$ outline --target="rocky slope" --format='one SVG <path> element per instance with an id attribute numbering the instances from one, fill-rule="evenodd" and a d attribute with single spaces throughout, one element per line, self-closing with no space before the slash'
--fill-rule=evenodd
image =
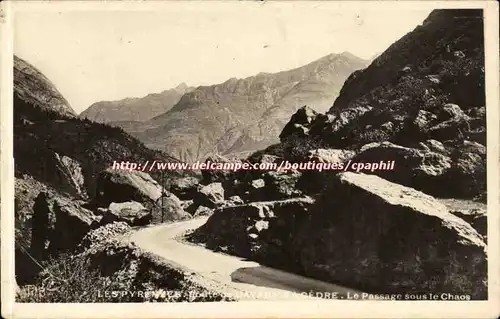
<path id="1" fill-rule="evenodd" d="M 353 73 L 346 82 L 334 104 L 326 114 L 315 114 L 310 110 L 308 116 L 297 117 L 290 122 L 281 134 L 282 139 L 302 139 L 301 145 L 315 140 L 321 142 L 324 148 L 348 148 L 359 152 L 358 160 L 397 160 L 395 174 L 385 178 L 440 196 L 473 197 L 484 193 L 486 172 L 486 117 L 484 79 L 484 49 L 482 15 L 480 10 L 438 10 L 432 12 L 422 25 L 393 44 L 366 69 Z M 421 175 L 432 177 L 433 181 L 428 180 L 423 184 L 419 181 Z M 398 173 L 409 168 L 411 172 L 404 177 Z"/>
<path id="2" fill-rule="evenodd" d="M 74 236 L 81 237 L 93 223 L 96 207 L 82 201 L 95 199 L 99 174 L 112 165 L 114 161 L 132 161 L 143 162 L 149 160 L 177 161 L 175 159 L 159 151 L 151 150 L 119 128 L 77 118 L 67 102 L 48 79 L 26 62 L 15 56 L 14 75 L 14 149 L 15 179 L 16 247 L 21 249 L 16 254 L 16 265 L 22 267 L 31 261 L 24 252 L 32 245 L 45 240 L 33 240 L 32 228 L 35 224 L 43 229 L 50 228 L 52 222 L 62 235 L 57 241 L 72 244 Z M 161 187 L 149 175 L 147 181 L 143 181 L 138 187 L 148 187 L 152 182 L 156 183 L 157 193 L 161 195 Z M 167 172 L 164 180 L 183 174 L 180 172 Z M 105 211 L 100 215 L 120 215 L 115 206 L 109 214 Z M 152 209 L 155 204 L 147 203 L 148 214 L 153 214 Z M 43 192 L 50 199 L 36 201 Z M 35 210 L 41 210 L 38 219 L 34 218 Z M 159 172 L 152 172 L 152 176 L 159 179 Z M 56 208 L 54 202 L 59 203 Z"/>
<path id="3" fill-rule="evenodd" d="M 434 10 L 422 24 L 392 45 L 365 69 L 353 73 L 347 80 L 333 106 L 324 115 L 307 106 L 299 109 L 282 130 L 279 143 L 251 155 L 247 160 L 256 163 L 288 161 L 299 162 L 311 161 L 341 165 L 348 168 L 346 172 L 294 170 L 275 172 L 256 171 L 230 173 L 204 172 L 204 183 L 222 184 L 225 196 L 239 196 L 245 203 L 232 207 L 217 207 L 205 214 L 211 215 L 207 223 L 188 236 L 189 240 L 215 250 L 233 254 L 316 278 L 374 293 L 406 293 L 422 299 L 429 292 L 452 291 L 471 299 L 487 299 L 487 246 L 485 205 L 486 193 L 486 116 L 484 84 L 484 51 L 482 10 Z M 348 163 L 377 163 L 395 160 L 395 169 L 353 172 Z"/>
<path id="4" fill-rule="evenodd" d="M 184 94 L 193 90 L 193 88 L 188 87 L 184 82 L 176 87 L 159 93 L 150 94 L 141 98 L 128 98 L 116 101 L 107 101 L 97 102 L 93 104 L 88 108 L 78 115 L 79 117 L 89 119 L 96 122 L 107 123 L 114 126 L 123 126 L 132 124 L 136 122 L 146 121 L 152 118 L 168 111 L 177 103 Z"/>
<path id="5" fill-rule="evenodd" d="M 217 154 L 243 156 L 278 141 L 278 135 L 292 113 L 305 104 L 313 105 L 319 111 L 325 111 L 336 97 L 343 82 L 353 71 L 365 67 L 367 62 L 347 53 L 329 55 L 300 68 L 273 74 L 263 73 L 244 79 L 232 79 L 217 85 L 199 87 L 183 96 L 177 104 L 169 111 L 143 123 L 116 123 L 152 148 L 164 150 L 182 160 L 191 161 L 205 158 L 211 154 Z"/>

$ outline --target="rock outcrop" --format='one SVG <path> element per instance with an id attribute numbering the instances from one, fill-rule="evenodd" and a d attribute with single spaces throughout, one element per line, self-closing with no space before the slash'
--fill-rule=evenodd
<path id="1" fill-rule="evenodd" d="M 396 152 L 396 148 L 374 149 L 368 153 L 384 151 L 385 160 L 397 160 L 394 175 L 424 168 L 421 164 L 432 170 L 424 173 L 431 178 L 424 182 L 429 187 L 405 183 L 430 193 L 453 197 L 472 198 L 484 192 L 486 179 L 485 164 L 480 154 L 462 151 L 462 144 L 473 142 L 485 145 L 486 135 L 484 69 L 484 46 L 482 10 L 434 10 L 422 24 L 393 44 L 366 68 L 353 73 L 346 81 L 338 97 L 326 114 L 316 114 L 304 108 L 297 111 L 280 135 L 282 143 L 292 152 L 296 149 L 312 150 L 319 140 L 323 145 L 319 148 L 347 149 L 357 151 L 367 144 L 388 142 L 407 148 L 426 148 L 441 155 L 431 154 L 429 166 L 411 155 L 409 159 L 402 159 L 399 155 L 402 150 Z M 437 194 L 433 184 L 436 176 L 446 172 L 450 173 L 440 185 L 448 194 Z M 430 147 L 422 146 L 427 141 L 432 141 Z"/>
<path id="2" fill-rule="evenodd" d="M 37 197 L 36 197 L 33 208 L 33 212 L 31 232 L 31 245 L 30 250 L 35 259 L 40 260 L 46 258 L 46 250 L 50 243 L 51 237 L 55 229 L 56 217 L 52 205 L 53 204 L 47 193 L 41 191 Z"/>
<path id="3" fill-rule="evenodd" d="M 234 254 L 246 258 L 252 258 L 263 261 L 269 264 L 289 263 L 289 266 L 294 264 L 291 253 L 293 249 L 294 238 L 298 235 L 298 231 L 303 223 L 309 219 L 311 205 L 315 202 L 312 198 L 304 197 L 278 201 L 260 202 L 254 202 L 249 204 L 216 209 L 208 220 L 207 223 L 190 235 L 191 240 L 205 243 L 208 248 Z"/>
<path id="4" fill-rule="evenodd" d="M 199 184 L 199 181 L 196 177 L 187 177 L 177 178 L 170 182 L 170 192 L 176 195 L 182 200 L 186 200 L 194 198 Z"/>
<path id="5" fill-rule="evenodd" d="M 93 214 L 93 212 L 81 206 L 77 202 L 67 198 L 57 197 L 51 198 L 47 193 L 43 192 L 37 196 L 33 210 L 31 250 L 34 255 L 42 260 L 51 255 L 76 248 L 80 241 L 90 230 L 98 227 L 100 222 L 100 218 Z"/>
<path id="6" fill-rule="evenodd" d="M 183 206 L 183 202 L 175 195 L 171 193 L 164 191 L 163 196 L 156 200 L 155 205 L 151 207 L 151 223 L 156 224 L 160 223 L 176 221 L 181 220 L 188 219 L 192 216 L 184 210 Z"/>
<path id="7" fill-rule="evenodd" d="M 102 208 L 98 208 L 98 213 L 103 216 L 99 224 L 103 225 L 112 223 L 117 222 L 124 222 L 131 226 L 141 226 L 149 224 L 151 220 L 151 214 L 150 210 L 146 209 L 142 204 L 134 201 L 127 201 L 129 202 L 116 203 L 112 202 L 107 209 Z"/>
<path id="8" fill-rule="evenodd" d="M 97 185 L 95 201 L 99 207 L 106 207 L 113 202 L 119 203 L 131 200 L 136 201 L 143 204 L 150 205 L 158 200 L 161 196 L 162 192 L 162 188 L 149 174 L 138 171 L 123 171 L 108 169 L 99 174 L 97 181 Z"/>

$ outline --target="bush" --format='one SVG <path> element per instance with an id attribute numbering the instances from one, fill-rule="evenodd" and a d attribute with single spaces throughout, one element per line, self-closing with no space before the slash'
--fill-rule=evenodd
<path id="1" fill-rule="evenodd" d="M 99 271 L 91 268 L 89 260 L 80 256 L 73 256 L 65 254 L 49 260 L 43 264 L 45 268 L 36 279 L 35 284 L 22 287 L 16 297 L 16 302 L 75 302 L 79 303 L 84 302 L 100 302 L 104 301 L 99 292 L 103 292 L 112 288 L 113 282 L 110 278 L 102 277 Z"/>

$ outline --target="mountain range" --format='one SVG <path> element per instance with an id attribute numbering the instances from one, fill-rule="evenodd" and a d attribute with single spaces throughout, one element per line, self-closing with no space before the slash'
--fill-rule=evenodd
<path id="1" fill-rule="evenodd" d="M 183 161 L 202 160 L 211 155 L 216 154 L 227 156 L 243 157 L 257 150 L 278 142 L 278 136 L 291 115 L 305 104 L 310 105 L 318 112 L 326 111 L 338 95 L 343 83 L 353 71 L 364 68 L 368 62 L 347 52 L 339 54 L 330 54 L 299 68 L 275 73 L 262 73 L 243 79 L 232 78 L 220 84 L 194 88 L 183 88 L 186 92 L 172 107 L 163 113 L 146 120 L 145 119 L 153 114 L 150 96 L 140 99 L 129 99 L 126 107 L 118 107 L 125 102 L 97 102 L 79 116 L 122 127 L 126 131 L 139 139 L 148 147 L 165 151 Z M 164 105 L 174 101 L 174 94 L 170 94 Z M 176 93 L 180 90 L 174 89 Z"/>
<path id="2" fill-rule="evenodd" d="M 127 98 L 115 101 L 106 101 L 94 103 L 80 114 L 80 117 L 89 119 L 96 122 L 108 123 L 111 122 L 146 121 L 152 118 L 170 110 L 180 99 L 184 94 L 193 90 L 193 88 L 189 87 L 183 82 L 176 87 L 159 93 L 153 93 L 141 98 Z"/>

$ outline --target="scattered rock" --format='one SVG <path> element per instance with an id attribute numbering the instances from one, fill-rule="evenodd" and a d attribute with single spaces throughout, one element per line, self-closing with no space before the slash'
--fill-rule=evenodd
<path id="1" fill-rule="evenodd" d="M 266 186 L 263 191 L 263 195 L 267 197 L 260 200 L 282 199 L 296 197 L 298 197 L 302 195 L 301 191 L 296 187 L 296 185 L 302 173 L 295 171 L 290 171 L 286 172 L 278 171 L 269 171 L 262 175 Z"/>
<path id="2" fill-rule="evenodd" d="M 323 137 L 325 138 L 334 137 L 340 130 L 349 126 L 352 124 L 357 122 L 357 120 L 365 114 L 373 110 L 373 107 L 366 105 L 368 106 L 357 106 L 353 108 L 338 110 L 333 109 L 328 119 L 325 123 L 323 129 Z M 346 139 L 346 136 L 339 136 L 335 139 L 340 143 L 343 142 L 340 140 Z"/>
<path id="3" fill-rule="evenodd" d="M 469 118 L 460 117 L 456 117 L 440 123 L 429 128 L 427 133 L 428 138 L 444 141 L 463 140 L 468 134 L 470 126 L 469 122 Z"/>
<path id="4" fill-rule="evenodd" d="M 468 117 L 462 110 L 458 105 L 450 103 L 443 105 L 442 111 L 441 109 L 439 115 L 440 121 L 444 121 L 455 118 L 468 118 Z"/>
<path id="5" fill-rule="evenodd" d="M 454 196 L 452 197 L 463 198 L 472 198 L 486 191 L 486 147 L 479 143 L 466 140 L 454 150 L 450 156 L 451 156 L 453 163 L 452 167 L 448 173 L 447 177 L 450 182 L 447 186 Z"/>
<path id="6" fill-rule="evenodd" d="M 431 82 L 434 84 L 440 84 L 441 82 L 438 75 L 427 75 L 426 78 Z"/>
<path id="7" fill-rule="evenodd" d="M 186 210 L 194 204 L 194 200 L 184 200 L 182 201 L 181 202 L 181 207 L 185 210 Z"/>
<path id="8" fill-rule="evenodd" d="M 212 209 L 209 208 L 204 206 L 198 206 L 198 207 L 194 213 L 193 216 L 196 217 L 204 216 L 208 216 L 212 213 Z"/>
<path id="9" fill-rule="evenodd" d="M 474 118 L 478 118 L 485 119 L 486 117 L 486 107 L 484 106 L 480 107 L 476 107 L 468 109 L 466 114 L 471 117 Z"/>
<path id="10" fill-rule="evenodd" d="M 478 208 L 471 209 L 464 209 L 450 210 L 451 213 L 461 218 L 470 224 L 483 238 L 486 243 L 487 239 L 487 220 L 486 209 Z"/>
<path id="11" fill-rule="evenodd" d="M 112 222 L 90 231 L 84 236 L 78 247 L 80 251 L 87 249 L 96 249 L 97 247 L 101 247 L 108 241 L 115 239 L 119 235 L 121 235 L 131 230 L 131 228 L 129 224 L 125 222 Z"/>
<path id="12" fill-rule="evenodd" d="M 255 179 L 257 180 L 252 180 L 250 186 L 254 189 L 260 189 L 264 187 L 265 187 L 265 181 L 262 179 Z"/>
<path id="13" fill-rule="evenodd" d="M 419 110 L 415 118 L 412 123 L 416 129 L 420 132 L 424 132 L 427 131 L 431 124 L 432 123 L 437 119 L 436 115 L 430 112 L 423 110 Z"/>
<path id="14" fill-rule="evenodd" d="M 354 157 L 355 153 L 354 151 L 338 149 L 317 149 L 309 151 L 309 161 L 321 163 L 342 163 Z"/>

